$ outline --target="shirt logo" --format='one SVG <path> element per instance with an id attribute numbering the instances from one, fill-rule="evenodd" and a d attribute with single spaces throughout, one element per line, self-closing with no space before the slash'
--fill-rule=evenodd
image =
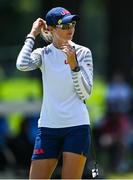
<path id="1" fill-rule="evenodd" d="M 34 149 L 33 155 L 34 154 L 43 154 L 44 153 L 44 149 L 40 148 L 38 149 Z"/>
<path id="2" fill-rule="evenodd" d="M 63 62 L 66 64 L 68 64 L 68 61 L 66 60 Z"/>
<path id="3" fill-rule="evenodd" d="M 50 48 L 46 48 L 45 51 L 46 54 L 48 54 L 52 52 Z"/>

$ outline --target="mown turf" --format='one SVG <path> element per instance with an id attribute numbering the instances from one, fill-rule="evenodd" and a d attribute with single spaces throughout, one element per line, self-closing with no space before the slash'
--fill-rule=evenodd
<path id="1" fill-rule="evenodd" d="M 123 173 L 119 174 L 112 174 L 108 175 L 108 177 L 106 178 L 111 179 L 133 179 L 133 173 Z"/>

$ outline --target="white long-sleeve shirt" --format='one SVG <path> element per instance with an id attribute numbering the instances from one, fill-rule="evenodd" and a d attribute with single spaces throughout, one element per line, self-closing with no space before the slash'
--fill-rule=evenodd
<path id="1" fill-rule="evenodd" d="M 67 64 L 67 57 L 65 53 L 59 49 L 58 49 L 52 44 L 42 48 L 38 48 L 33 51 L 34 42 L 31 38 L 27 38 L 25 43 L 20 52 L 18 56 L 16 65 L 19 70 L 24 71 L 28 71 L 40 68 L 42 73 L 43 89 L 43 99 L 40 117 L 38 121 L 38 127 L 43 127 L 58 128 L 75 126 L 79 125 L 90 124 L 88 112 L 86 106 L 83 101 L 90 96 L 92 90 L 93 82 L 93 68 L 91 51 L 87 48 L 76 44 L 72 42 L 70 42 L 75 48 L 78 63 L 80 67 L 80 72 L 72 72 L 70 68 L 69 64 Z"/>

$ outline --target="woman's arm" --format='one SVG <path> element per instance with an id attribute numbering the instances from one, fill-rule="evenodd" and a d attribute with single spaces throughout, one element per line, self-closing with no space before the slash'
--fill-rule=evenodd
<path id="1" fill-rule="evenodd" d="M 91 51 L 88 49 L 84 56 L 79 64 L 80 70 L 81 71 L 75 72 L 72 71 L 72 76 L 74 84 L 74 85 L 76 92 L 83 101 L 88 98 L 91 94 L 93 85 L 93 65 Z"/>
<path id="2" fill-rule="evenodd" d="M 41 33 L 41 29 L 46 27 L 46 23 L 43 19 L 39 18 L 33 23 L 32 28 L 30 33 L 27 37 L 25 43 L 20 52 L 17 59 L 16 65 L 19 70 L 24 71 L 28 71 L 36 69 L 41 67 L 42 62 L 41 55 L 41 48 L 39 48 L 32 52 L 34 44 L 35 38 Z"/>
<path id="3" fill-rule="evenodd" d="M 76 92 L 83 101 L 89 97 L 91 93 L 93 84 L 93 67 L 92 56 L 91 52 L 88 48 L 84 48 L 81 53 L 82 53 L 82 57 L 80 61 L 81 62 L 78 62 L 77 57 L 75 50 L 75 47 L 67 43 L 61 47 L 62 51 L 66 53 L 67 57 L 67 61 L 72 71 L 72 77 L 74 85 Z"/>
<path id="4" fill-rule="evenodd" d="M 25 43 L 20 52 L 18 56 L 16 64 L 17 68 L 18 69 L 22 71 L 28 71 L 33 70 L 39 68 L 40 68 L 41 64 L 42 64 L 41 53 L 41 48 L 39 48 L 32 52 L 34 44 L 35 38 L 34 36 L 30 35 L 28 35 L 26 39 Z"/>

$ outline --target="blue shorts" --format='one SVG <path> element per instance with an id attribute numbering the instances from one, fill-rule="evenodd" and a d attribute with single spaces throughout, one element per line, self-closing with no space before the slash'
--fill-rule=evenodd
<path id="1" fill-rule="evenodd" d="M 91 139 L 90 130 L 90 126 L 88 125 L 82 125 L 78 126 L 62 128 L 48 128 L 44 127 L 38 128 L 37 136 L 36 136 L 34 149 L 32 157 L 32 160 L 42 159 L 53 158 L 58 158 L 61 153 L 64 152 L 70 152 L 85 155 L 83 156 L 88 156 L 88 154 L 90 149 Z"/>

